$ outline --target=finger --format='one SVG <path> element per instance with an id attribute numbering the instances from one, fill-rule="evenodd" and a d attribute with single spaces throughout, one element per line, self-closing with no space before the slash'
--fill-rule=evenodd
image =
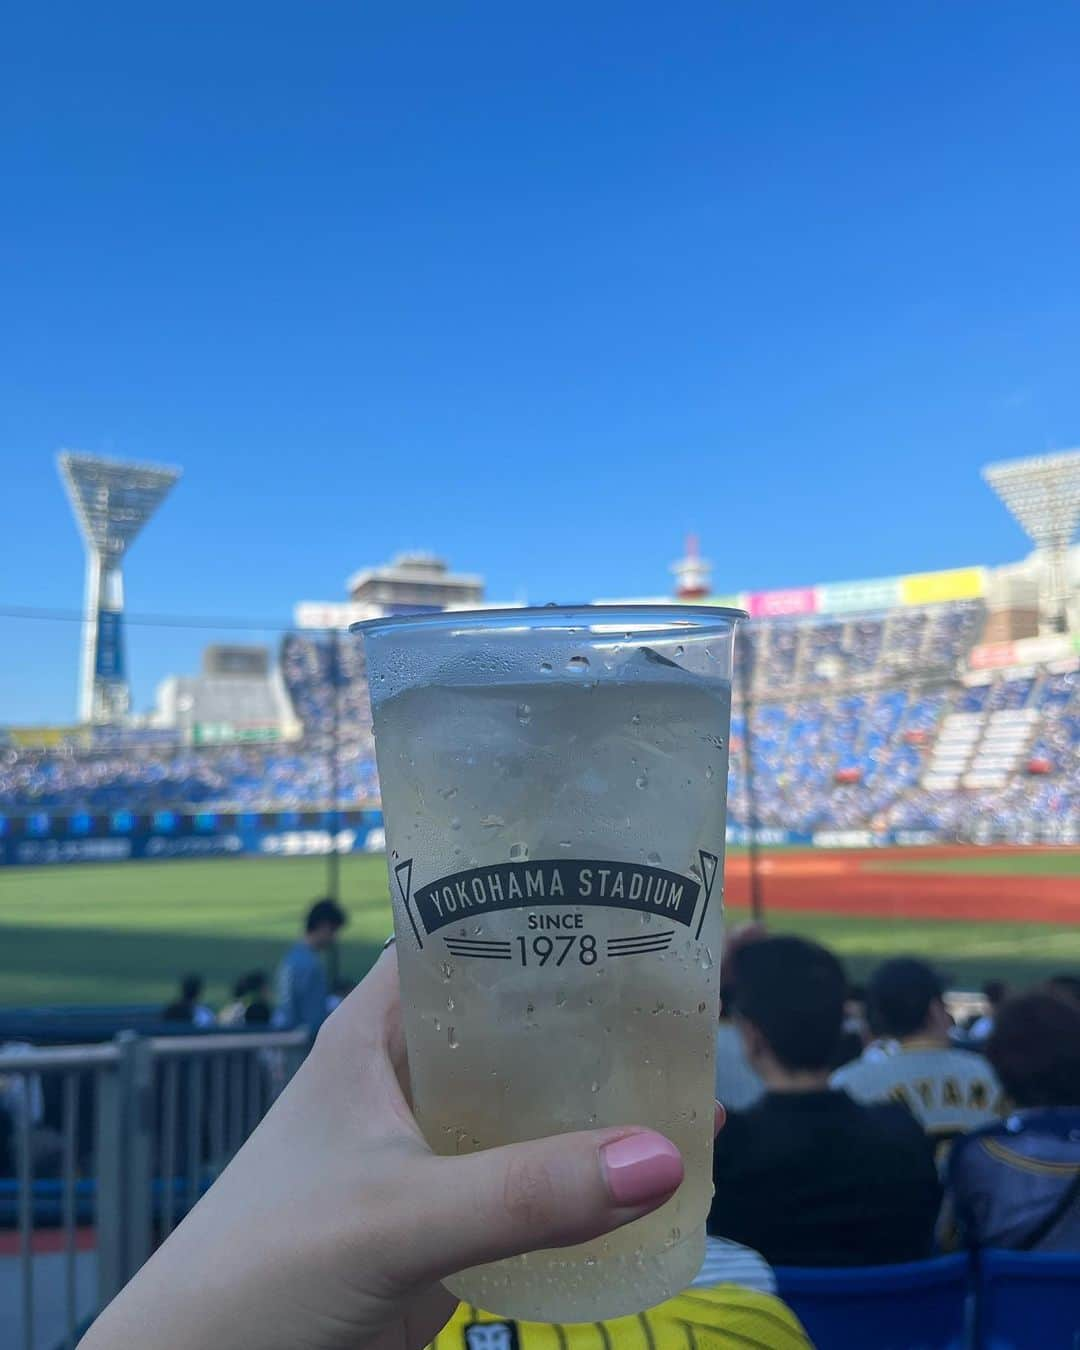
<path id="1" fill-rule="evenodd" d="M 716 1101 L 714 1115 L 714 1139 L 718 1136 L 720 1132 L 724 1127 L 727 1117 L 727 1113 L 725 1107 L 718 1101 Z"/>
<path id="2" fill-rule="evenodd" d="M 528 1251 L 575 1244 L 595 1238 L 652 1211 L 672 1196 L 683 1179 L 683 1162 L 675 1145 L 655 1131 L 630 1128 L 574 1133 L 522 1143 L 455 1158 L 432 1158 L 415 1176 L 426 1205 L 425 1223 L 412 1232 L 406 1261 L 412 1281 L 434 1280 L 459 1270 Z"/>

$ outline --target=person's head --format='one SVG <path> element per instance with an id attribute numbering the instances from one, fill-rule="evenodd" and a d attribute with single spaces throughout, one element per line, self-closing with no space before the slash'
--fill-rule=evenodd
<path id="1" fill-rule="evenodd" d="M 986 1054 L 1010 1099 L 1019 1107 L 1080 1106 L 1080 1003 L 1047 989 L 1033 991 L 1006 1001 L 999 1010 L 986 1045 Z"/>
<path id="2" fill-rule="evenodd" d="M 944 990 L 941 978 L 927 963 L 914 958 L 900 957 L 885 962 L 875 970 L 867 986 L 867 1007 L 870 1026 L 875 1036 L 902 1040 L 915 1037 L 943 1040 L 947 1039 L 950 1023 L 943 999 Z"/>
<path id="3" fill-rule="evenodd" d="M 725 932 L 722 951 L 720 977 L 720 1004 L 719 1013 L 721 1020 L 730 1019 L 735 1007 L 736 997 L 734 967 L 738 952 L 747 944 L 761 940 L 768 934 L 763 922 L 749 921 L 732 927 Z"/>
<path id="4" fill-rule="evenodd" d="M 994 979 L 986 982 L 982 988 L 982 992 L 988 1003 L 991 1010 L 995 1010 L 1004 1002 L 1008 995 L 1008 985 L 1002 980 Z"/>
<path id="5" fill-rule="evenodd" d="M 320 950 L 330 945 L 347 922 L 347 916 L 339 904 L 330 898 L 322 898 L 314 903 L 308 911 L 305 922 L 305 937 L 309 945 L 316 949 Z"/>
<path id="6" fill-rule="evenodd" d="M 188 1003 L 195 1003 L 201 998 L 204 987 L 204 980 L 200 975 L 192 973 L 182 977 L 180 983 L 181 1001 Z"/>
<path id="7" fill-rule="evenodd" d="M 736 1019 L 751 1064 L 771 1089 L 812 1084 L 811 1080 L 826 1081 L 841 1031 L 847 982 L 842 964 L 833 954 L 820 945 L 795 937 L 778 935 L 744 945 L 733 957 L 733 973 L 736 993 Z"/>
<path id="8" fill-rule="evenodd" d="M 245 978 L 244 995 L 251 1000 L 258 1001 L 265 1001 L 269 994 L 269 978 L 266 972 L 262 970 L 252 970 Z"/>

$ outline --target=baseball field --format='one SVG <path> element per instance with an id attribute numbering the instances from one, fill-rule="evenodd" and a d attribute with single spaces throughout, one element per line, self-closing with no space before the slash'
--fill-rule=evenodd
<path id="1" fill-rule="evenodd" d="M 219 1003 L 238 974 L 256 967 L 273 968 L 307 904 L 326 889 L 326 860 L 321 858 L 241 859 L 0 870 L 0 1005 L 164 1002 L 181 974 L 193 970 L 206 976 L 208 1001 Z M 1060 970 L 1080 969 L 1080 849 L 964 849 L 938 847 L 901 850 L 774 850 L 761 855 L 759 880 L 770 927 L 815 936 L 837 950 L 857 978 L 886 956 L 901 952 L 925 955 L 940 965 L 957 987 L 974 988 L 993 975 L 1024 983 Z M 342 859 L 340 892 L 351 917 L 340 961 L 343 974 L 358 979 L 369 966 L 391 925 L 383 857 L 355 856 Z M 727 900 L 730 921 L 745 919 L 750 872 L 746 853 L 733 852 L 728 863 Z"/>

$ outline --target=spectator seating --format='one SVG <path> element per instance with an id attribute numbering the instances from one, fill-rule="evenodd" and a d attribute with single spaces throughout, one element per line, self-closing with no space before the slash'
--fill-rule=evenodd
<path id="1" fill-rule="evenodd" d="M 989 1250 L 980 1254 L 978 1265 L 977 1310 L 978 1350 L 1069 1350 L 1080 1345 L 1080 1254 L 1011 1252 Z"/>
<path id="2" fill-rule="evenodd" d="M 985 618 L 980 602 L 956 603 L 845 617 L 757 620 L 747 624 L 736 651 L 736 701 L 733 707 L 729 815 L 736 827 L 750 824 L 746 798 L 748 730 L 753 750 L 756 825 L 798 833 L 858 829 L 904 831 L 977 841 L 1050 842 L 1080 830 L 1080 672 L 1038 668 L 989 676 L 981 683 L 963 684 L 958 677 Z M 30 750 L 11 744 L 0 748 L 0 813 L 197 807 L 208 810 L 316 809 L 329 806 L 336 776 L 341 808 L 366 804 L 378 798 L 365 660 L 359 637 L 299 633 L 285 635 L 280 648 L 280 673 L 304 736 L 297 742 L 206 746 L 99 742 L 91 749 Z M 951 718 L 977 726 L 967 762 L 948 750 L 946 731 Z M 930 774 L 938 747 L 954 773 Z M 753 692 L 748 719 L 746 696 L 748 679 Z"/>
<path id="3" fill-rule="evenodd" d="M 778 1296 L 793 1309 L 815 1346 L 832 1350 L 967 1350 L 968 1257 L 960 1253 L 923 1262 L 860 1268 L 777 1268 Z"/>

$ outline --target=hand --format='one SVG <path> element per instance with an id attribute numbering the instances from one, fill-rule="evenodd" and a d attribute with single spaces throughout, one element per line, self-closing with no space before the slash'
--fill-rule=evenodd
<path id="1" fill-rule="evenodd" d="M 573 1244 L 597 1237 L 650 1212 L 668 1199 L 683 1179 L 682 1160 L 674 1145 L 657 1133 L 631 1126 L 572 1133 L 451 1158 L 435 1156 L 424 1142 L 409 1107 L 395 955 L 391 949 L 326 1023 L 303 1067 L 214 1186 L 89 1331 L 81 1350 L 408 1350 L 426 1345 L 448 1319 L 457 1301 L 437 1282 L 457 1270 L 527 1251 Z"/>

